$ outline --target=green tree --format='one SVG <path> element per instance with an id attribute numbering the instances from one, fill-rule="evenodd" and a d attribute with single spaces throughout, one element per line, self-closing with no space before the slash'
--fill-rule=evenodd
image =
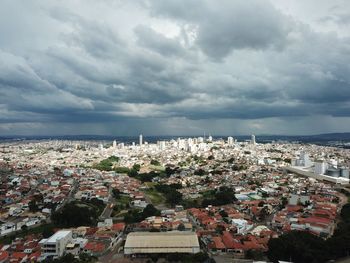
<path id="1" fill-rule="evenodd" d="M 152 204 L 149 204 L 143 209 L 142 216 L 145 218 L 153 216 L 160 216 L 160 211 L 153 206 Z"/>
<path id="2" fill-rule="evenodd" d="M 119 199 L 120 197 L 121 192 L 120 191 L 120 190 L 115 188 L 112 190 L 112 194 L 115 199 Z"/>
<path id="3" fill-rule="evenodd" d="M 157 160 L 151 160 L 150 164 L 156 166 L 160 166 L 161 165 L 159 161 Z"/>
<path id="4" fill-rule="evenodd" d="M 280 260 L 291 261 L 297 263 L 319 263 L 326 262 L 329 257 L 328 250 L 324 240 L 307 232 L 297 231 L 292 231 L 282 235 L 278 238 L 270 239 L 268 243 L 268 247 L 269 249 L 267 254 L 269 259 L 274 262 L 278 262 Z"/>
<path id="5" fill-rule="evenodd" d="M 39 211 L 38 204 L 37 206 L 36 200 L 31 200 L 28 204 L 30 213 L 31 212 L 35 212 Z"/>
<path id="6" fill-rule="evenodd" d="M 177 228 L 177 230 L 181 231 L 185 231 L 185 225 L 182 223 L 180 223 Z"/>

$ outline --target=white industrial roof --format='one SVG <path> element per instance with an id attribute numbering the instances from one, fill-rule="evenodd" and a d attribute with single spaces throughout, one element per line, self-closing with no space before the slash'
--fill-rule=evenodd
<path id="1" fill-rule="evenodd" d="M 135 232 L 128 234 L 124 248 L 125 248 L 125 252 L 129 250 L 129 253 L 160 253 L 173 252 L 192 253 L 193 249 L 199 249 L 199 244 L 197 235 L 193 232 L 179 231 L 171 231 L 169 232 Z"/>

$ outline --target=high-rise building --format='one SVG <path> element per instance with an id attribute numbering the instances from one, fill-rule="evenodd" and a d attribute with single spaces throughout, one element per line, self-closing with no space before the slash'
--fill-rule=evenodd
<path id="1" fill-rule="evenodd" d="M 117 143 L 115 139 L 113 142 L 113 148 L 116 148 L 117 147 Z"/>
<path id="2" fill-rule="evenodd" d="M 255 135 L 251 135 L 251 144 L 256 144 L 256 142 Z"/>
<path id="3" fill-rule="evenodd" d="M 142 146 L 143 142 L 143 136 L 141 133 L 139 136 L 139 145 Z"/>
<path id="4" fill-rule="evenodd" d="M 317 161 L 315 162 L 315 166 L 314 170 L 315 174 L 321 174 L 321 175 L 325 174 L 327 167 L 326 163 L 323 161 Z"/>
<path id="5" fill-rule="evenodd" d="M 227 139 L 227 143 L 230 147 L 231 146 L 234 144 L 234 140 L 233 137 L 229 136 Z"/>
<path id="6" fill-rule="evenodd" d="M 312 164 L 310 158 L 309 159 L 309 154 L 304 151 L 303 150 L 300 154 L 301 166 L 309 167 Z"/>
<path id="7" fill-rule="evenodd" d="M 164 141 L 160 141 L 159 144 L 159 149 L 162 151 L 166 149 L 166 142 Z"/>
<path id="8" fill-rule="evenodd" d="M 208 142 L 212 142 L 213 139 L 211 135 L 209 135 L 208 140 Z"/>

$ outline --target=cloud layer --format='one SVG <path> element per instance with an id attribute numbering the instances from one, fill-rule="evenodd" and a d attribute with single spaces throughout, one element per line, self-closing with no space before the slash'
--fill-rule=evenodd
<path id="1" fill-rule="evenodd" d="M 349 4 L 345 1 L 309 1 L 305 4 L 292 1 L 198 0 L 82 1 L 76 0 L 63 3 L 55 1 L 33 1 L 29 2 L 4 0 L 0 5 L 0 134 L 102 134 L 133 135 L 142 132 L 148 134 L 200 134 L 204 131 L 223 134 L 264 133 L 296 134 L 341 131 L 350 131 L 350 41 Z M 311 3 L 320 5 L 319 11 L 312 9 Z"/>

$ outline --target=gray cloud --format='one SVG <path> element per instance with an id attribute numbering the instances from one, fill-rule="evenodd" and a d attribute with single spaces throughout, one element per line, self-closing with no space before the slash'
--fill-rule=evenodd
<path id="1" fill-rule="evenodd" d="M 287 43 L 287 36 L 291 28 L 292 24 L 290 20 L 279 12 L 268 2 L 257 1 L 231 0 L 220 1 L 220 4 L 210 1 L 187 0 L 173 1 L 165 1 L 157 0 L 151 2 L 152 14 L 162 16 L 168 16 L 176 20 L 182 20 L 186 23 L 194 23 L 198 28 L 196 33 L 197 37 L 196 42 L 206 54 L 216 59 L 220 59 L 226 56 L 234 49 L 265 49 L 270 47 L 281 48 Z"/>
<path id="2" fill-rule="evenodd" d="M 75 1 L 63 6 L 59 3 L 34 1 L 31 5 L 18 1 L 5 1 L 0 4 L 0 97 L 0 134 L 19 133 L 24 128 L 31 132 L 54 132 L 53 126 L 65 125 L 64 133 L 80 133 L 79 125 L 89 129 L 83 133 L 117 133 L 122 135 L 130 131 L 134 134 L 143 130 L 153 134 L 196 133 L 208 127 L 214 132 L 227 133 L 245 133 L 254 132 L 273 133 L 277 125 L 286 125 L 278 131 L 286 133 L 298 133 L 295 127 L 296 123 L 305 125 L 299 131 L 310 133 L 321 131 L 323 126 L 317 126 L 310 118 L 324 121 L 342 130 L 350 129 L 343 122 L 350 118 L 350 39 L 333 32 L 321 32 L 306 20 L 300 21 L 272 2 L 233 0 L 216 1 L 182 0 L 170 1 L 151 0 L 137 3 L 126 1 L 115 2 Z M 337 19 L 339 26 L 346 27 L 346 20 Z M 18 15 L 10 16 L 7 10 L 18 10 Z M 344 18 L 350 14 L 342 12 Z M 230 127 L 234 124 L 242 127 Z"/>

